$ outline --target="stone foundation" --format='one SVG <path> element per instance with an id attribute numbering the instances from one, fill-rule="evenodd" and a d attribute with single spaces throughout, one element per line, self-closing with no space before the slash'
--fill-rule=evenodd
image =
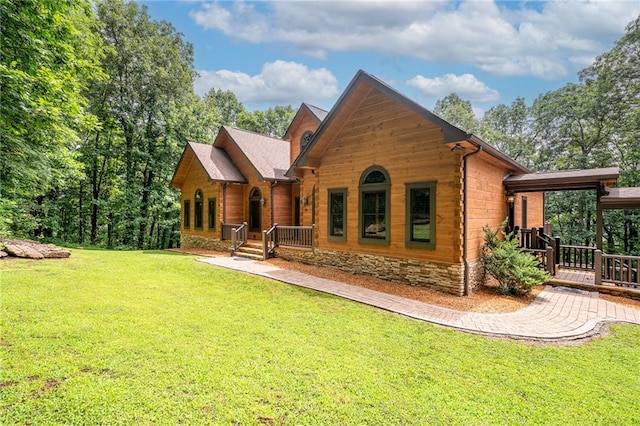
<path id="1" fill-rule="evenodd" d="M 231 242 L 227 240 L 223 240 L 199 236 L 185 234 L 181 234 L 181 248 L 189 248 L 209 250 L 219 251 L 226 252 L 230 252 Z"/>
<path id="2" fill-rule="evenodd" d="M 468 262 L 469 268 L 469 281 L 470 285 L 469 289 L 471 293 L 475 289 L 485 285 L 487 281 L 488 277 L 483 265 L 481 259 L 476 259 L 476 260 Z"/>
<path id="3" fill-rule="evenodd" d="M 351 273 L 371 276 L 385 280 L 399 282 L 415 286 L 425 287 L 459 296 L 463 296 L 464 286 L 464 269 L 462 265 L 451 265 L 431 263 L 414 260 L 384 256 L 315 249 L 315 251 L 278 246 L 276 256 L 283 259 L 313 265 L 333 267 Z"/>

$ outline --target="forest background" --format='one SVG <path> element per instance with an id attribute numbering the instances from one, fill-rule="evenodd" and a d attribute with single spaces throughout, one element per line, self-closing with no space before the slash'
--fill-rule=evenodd
<path id="1" fill-rule="evenodd" d="M 264 111 L 247 111 L 232 92 L 213 89 L 201 98 L 194 93 L 193 48 L 169 22 L 151 20 L 144 7 L 118 0 L 3 0 L 0 4 L 1 40 L 0 81 L 0 236 L 28 237 L 60 243 L 122 249 L 168 248 L 179 244 L 180 214 L 179 193 L 168 186 L 186 142 L 212 143 L 222 124 L 281 138 L 296 112 L 291 105 L 274 107 Z M 453 93 L 438 101 L 433 112 L 466 131 L 474 133 L 534 171 L 618 166 L 620 170 L 619 186 L 640 186 L 640 16 L 628 24 L 624 35 L 609 52 L 604 53 L 579 74 L 579 82 L 538 96 L 529 107 L 522 97 L 489 109 L 480 120 L 474 116 L 472 104 Z M 556 234 L 569 243 L 595 246 L 596 194 L 592 191 L 547 193 L 546 212 Z M 636 210 L 606 211 L 604 231 L 606 252 L 640 255 L 640 212 Z"/>

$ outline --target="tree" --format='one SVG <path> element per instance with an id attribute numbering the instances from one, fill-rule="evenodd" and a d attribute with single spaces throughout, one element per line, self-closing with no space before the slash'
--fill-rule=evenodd
<path id="1" fill-rule="evenodd" d="M 243 111 L 238 114 L 238 127 L 247 130 L 266 135 L 271 137 L 278 138 L 282 137 L 293 119 L 296 111 L 290 106 L 277 106 L 266 111 L 259 111 L 249 112 Z"/>
<path id="2" fill-rule="evenodd" d="M 163 233 L 155 227 L 159 224 L 157 203 L 175 209 L 175 194 L 168 189 L 168 184 L 183 146 L 183 141 L 176 139 L 177 135 L 188 133 L 175 129 L 181 125 L 175 117 L 193 102 L 192 87 L 194 74 L 192 61 L 192 46 L 168 23 L 151 21 L 145 8 L 132 2 L 124 3 L 119 0 L 103 0 L 96 3 L 96 13 L 101 25 L 100 32 L 107 49 L 102 65 L 110 80 L 95 83 L 89 89 L 92 110 L 99 118 L 102 127 L 86 139 L 84 150 L 88 172 L 91 206 L 91 239 L 94 243 L 98 237 L 99 216 L 105 217 L 110 235 L 107 239 L 113 244 L 130 247 L 144 248 L 151 244 L 153 231 Z"/>
<path id="3" fill-rule="evenodd" d="M 533 166 L 533 159 L 535 155 L 534 135 L 531 123 L 529 109 L 526 105 L 524 98 L 519 97 L 510 105 L 501 104 L 491 108 L 484 115 L 480 124 L 480 131 L 481 137 L 512 158 L 520 162 L 527 167 Z"/>
<path id="4" fill-rule="evenodd" d="M 598 57 L 592 65 L 581 72 L 580 76 L 585 85 L 591 85 L 597 87 L 598 102 L 605 111 L 605 119 L 611 126 L 609 149 L 615 163 L 620 166 L 619 186 L 640 186 L 640 180 L 640 99 L 640 17 L 638 17 L 627 26 L 625 35 L 618 41 L 612 50 Z M 606 212 L 605 231 L 609 250 L 635 254 L 640 254 L 640 241 L 639 234 L 640 212 L 636 210 Z"/>
<path id="5" fill-rule="evenodd" d="M 5 0 L 0 3 L 0 18 L 2 34 L 2 47 L 0 63 L 1 84 L 0 97 L 0 163 L 0 186 L 2 193 L 0 200 L 0 232 L 28 233 L 39 227 L 37 207 L 49 190 L 62 186 L 78 178 L 80 171 L 74 155 L 79 141 L 78 133 L 95 125 L 93 118 L 85 109 L 86 103 L 82 91 L 87 82 L 104 76 L 99 68 L 100 42 L 94 31 L 91 4 L 83 0 Z"/>
<path id="6" fill-rule="evenodd" d="M 479 123 L 474 114 L 471 102 L 470 101 L 462 100 L 456 93 L 451 93 L 444 98 L 436 102 L 433 112 L 440 117 L 464 131 L 468 133 L 477 133 L 480 127 Z"/>

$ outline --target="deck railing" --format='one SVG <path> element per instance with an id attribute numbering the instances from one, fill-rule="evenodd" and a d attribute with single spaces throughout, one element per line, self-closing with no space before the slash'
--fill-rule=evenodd
<path id="1" fill-rule="evenodd" d="M 232 238 L 232 251 L 236 252 L 235 251 L 247 242 L 248 236 L 247 228 L 247 224 L 245 221 L 243 224 L 237 227 L 233 228 L 231 234 Z"/>
<path id="2" fill-rule="evenodd" d="M 269 258 L 273 253 L 278 245 L 278 240 L 277 238 L 278 234 L 277 230 L 279 225 L 275 224 L 268 230 L 263 230 L 263 259 L 265 260 Z"/>
<path id="3" fill-rule="evenodd" d="M 222 222 L 221 225 L 222 232 L 221 237 L 222 240 L 231 240 L 232 238 L 232 233 L 233 229 L 242 226 L 242 224 L 235 224 Z"/>
<path id="4" fill-rule="evenodd" d="M 538 261 L 540 269 L 547 271 L 550 275 L 554 276 L 556 273 L 556 265 L 554 251 L 552 247 L 546 247 L 548 248 L 533 249 L 529 249 L 523 248 L 522 250 L 535 256 Z"/>
<path id="5" fill-rule="evenodd" d="M 308 248 L 314 249 L 314 235 L 315 225 L 309 226 L 277 226 L 277 239 L 278 245 Z"/>
<path id="6" fill-rule="evenodd" d="M 595 254 L 596 248 L 594 247 L 569 245 L 560 245 L 559 254 L 559 265 L 565 268 L 587 270 L 595 270 Z"/>
<path id="7" fill-rule="evenodd" d="M 640 288 L 640 257 L 634 256 L 614 255 L 604 254 L 599 250 L 595 250 L 595 264 L 596 270 L 595 283 L 600 284 L 603 282 L 609 282 L 619 286 Z"/>

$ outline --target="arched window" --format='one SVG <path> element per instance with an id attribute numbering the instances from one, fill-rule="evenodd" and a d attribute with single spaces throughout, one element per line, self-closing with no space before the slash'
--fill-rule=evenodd
<path id="1" fill-rule="evenodd" d="M 307 147 L 313 136 L 313 132 L 309 131 L 307 131 L 301 136 L 300 143 L 300 150 L 302 151 Z"/>
<path id="2" fill-rule="evenodd" d="M 195 193 L 194 212 L 194 228 L 201 229 L 203 225 L 203 194 L 201 190 L 197 189 Z"/>
<path id="3" fill-rule="evenodd" d="M 359 194 L 359 241 L 367 243 L 388 244 L 390 236 L 390 216 L 389 218 L 390 204 L 389 200 L 390 194 L 390 181 L 389 176 L 384 168 L 377 166 L 373 166 L 364 171 L 360 179 Z"/>

